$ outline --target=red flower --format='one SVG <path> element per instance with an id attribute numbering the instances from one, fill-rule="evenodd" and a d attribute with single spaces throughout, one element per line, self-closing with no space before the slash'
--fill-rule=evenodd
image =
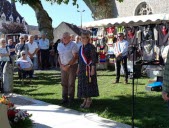
<path id="1" fill-rule="evenodd" d="M 15 117 L 15 115 L 17 112 L 13 110 L 8 110 L 8 112 L 7 113 L 9 118 Z"/>

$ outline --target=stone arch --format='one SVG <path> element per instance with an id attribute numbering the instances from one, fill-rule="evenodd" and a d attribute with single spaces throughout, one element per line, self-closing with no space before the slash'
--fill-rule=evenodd
<path id="1" fill-rule="evenodd" d="M 138 6 L 137 6 L 135 10 L 135 14 L 133 15 L 149 15 L 153 14 L 152 8 L 145 2 L 140 3 Z"/>

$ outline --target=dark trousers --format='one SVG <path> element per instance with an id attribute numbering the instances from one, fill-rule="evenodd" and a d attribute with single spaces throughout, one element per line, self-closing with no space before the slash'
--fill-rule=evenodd
<path id="1" fill-rule="evenodd" d="M 27 71 L 18 69 L 18 74 L 20 79 L 22 78 L 26 78 L 28 75 L 30 79 L 31 77 L 32 79 L 33 71 L 34 70 L 31 70 Z"/>
<path id="2" fill-rule="evenodd" d="M 41 67 L 42 69 L 47 68 L 48 68 L 49 62 L 49 50 L 48 49 L 46 50 L 40 49 L 41 61 Z"/>
<path id="3" fill-rule="evenodd" d="M 116 81 L 119 81 L 120 77 L 120 73 L 121 65 L 122 64 L 124 71 L 125 81 L 129 80 L 128 79 L 128 75 L 127 62 L 127 56 L 123 57 L 121 58 L 123 59 L 117 60 L 116 61 Z"/>

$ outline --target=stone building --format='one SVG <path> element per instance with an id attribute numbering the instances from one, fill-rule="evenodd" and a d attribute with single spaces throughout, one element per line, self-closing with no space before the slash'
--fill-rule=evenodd
<path id="1" fill-rule="evenodd" d="M 22 23 L 24 20 L 24 18 L 17 12 L 16 7 L 14 2 L 11 2 L 11 3 L 7 0 L 1 0 L 0 3 L 0 21 L 2 22 L 6 22 L 10 21 L 13 22 Z"/>
<path id="2" fill-rule="evenodd" d="M 169 13 L 169 0 L 125 0 L 121 3 L 120 3 L 117 1 L 115 1 L 115 4 L 113 6 L 114 18 L 121 17 L 133 16 L 138 15 L 145 15 L 154 14 Z"/>
<path id="3" fill-rule="evenodd" d="M 15 4 L 16 3 L 11 0 L 11 3 L 10 0 L 0 0 L 0 28 L 2 28 L 2 23 L 6 23 L 9 24 L 13 22 L 20 23 L 24 25 L 25 30 L 27 34 L 31 34 L 36 35 L 34 34 L 38 35 L 39 33 L 38 27 L 36 26 L 28 25 L 24 18 L 24 17 L 21 16 L 17 10 Z M 0 31 L 0 36 L 2 35 L 2 37 L 3 37 L 2 33 Z"/>
<path id="4" fill-rule="evenodd" d="M 75 25 L 64 22 L 63 22 L 61 23 L 55 28 L 53 32 L 54 36 L 54 42 L 55 42 L 59 39 L 61 39 L 64 32 L 69 32 L 70 34 L 74 34 L 76 37 L 76 35 L 80 35 L 81 33 L 82 32 L 87 30 L 84 30 Z"/>

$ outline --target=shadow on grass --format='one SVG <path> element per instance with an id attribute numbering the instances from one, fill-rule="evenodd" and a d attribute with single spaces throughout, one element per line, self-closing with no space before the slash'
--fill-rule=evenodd
<path id="1" fill-rule="evenodd" d="M 24 80 L 24 85 L 22 85 L 22 81 L 16 78 L 14 80 L 15 85 L 18 86 L 30 86 L 28 85 L 34 86 L 42 84 L 45 85 L 53 85 L 60 84 L 61 78 L 59 77 L 55 77 L 48 75 L 50 76 L 43 77 L 45 76 L 39 76 L 38 74 L 38 77 L 32 79 L 32 83 L 29 82 L 29 80 Z"/>
<path id="2" fill-rule="evenodd" d="M 43 93 L 34 93 L 40 88 L 37 88 L 25 90 L 17 88 L 15 88 L 14 91 L 15 93 L 23 95 L 34 96 L 43 96 L 41 97 L 50 95 L 54 95 L 57 93 L 47 93 L 49 92 Z M 40 100 L 41 100 L 41 99 L 40 98 Z M 49 103 L 50 103 L 50 102 L 49 101 Z"/>
<path id="3" fill-rule="evenodd" d="M 31 96 L 45 96 L 50 95 L 54 95 L 56 93 L 31 93 Z M 31 91 L 31 90 L 30 89 L 30 91 Z"/>
<path id="4" fill-rule="evenodd" d="M 162 97 L 154 96 L 149 96 L 145 97 L 136 97 L 135 102 L 135 112 L 136 126 L 146 128 L 157 128 L 168 127 L 168 125 L 167 121 L 169 118 L 169 114 L 166 107 L 161 98 Z M 132 102 L 131 97 L 123 96 L 118 96 L 114 98 L 116 99 L 100 99 L 96 100 L 96 103 L 94 104 L 92 112 L 97 111 L 104 117 L 112 118 L 114 116 L 124 120 L 123 124 L 124 123 L 126 123 L 131 125 L 131 120 L 127 120 L 132 114 Z M 163 109 L 163 111 L 161 114 L 161 109 Z M 102 107 L 97 107 L 97 106 L 101 106 Z M 146 104 L 148 103 L 149 105 Z M 141 126 L 140 124 L 141 121 Z"/>
<path id="5" fill-rule="evenodd" d="M 15 88 L 14 91 L 15 93 L 23 95 L 24 93 L 24 95 L 31 94 L 29 93 L 37 90 L 37 88 L 33 89 L 25 90 L 17 88 Z"/>
<path id="6" fill-rule="evenodd" d="M 97 74 L 98 77 L 105 76 L 116 76 L 116 74 Z"/>

